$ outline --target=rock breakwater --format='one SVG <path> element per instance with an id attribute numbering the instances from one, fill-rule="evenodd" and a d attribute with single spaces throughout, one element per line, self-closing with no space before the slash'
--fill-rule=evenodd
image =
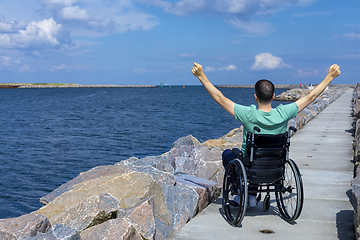
<path id="1" fill-rule="evenodd" d="M 355 229 L 356 239 L 360 239 L 360 83 L 358 83 L 354 90 L 353 97 L 353 114 L 355 122 L 354 127 L 354 156 L 353 160 L 354 164 L 354 177 L 352 181 L 352 203 L 354 207 L 354 225 Z"/>
<path id="2" fill-rule="evenodd" d="M 219 85 L 216 87 L 221 88 L 254 88 L 254 85 Z M 300 86 L 298 85 L 275 85 L 275 88 L 280 89 L 292 89 L 297 88 Z"/>
<path id="3" fill-rule="evenodd" d="M 220 195 L 224 171 L 221 159 L 222 151 L 227 148 L 241 147 L 243 132 L 241 127 L 232 130 L 224 136 L 201 143 L 191 135 L 179 139 L 173 143 L 169 151 L 159 156 L 150 156 L 140 159 L 134 157 L 118 162 L 113 165 L 99 166 L 84 172 L 40 199 L 44 206 L 35 212 L 14 218 L 0 220 L 0 239 L 95 239 L 166 239 L 176 232 Z M 289 122 L 290 125 L 300 128 L 318 114 L 329 104 L 343 93 L 345 89 L 338 89 L 319 99 L 305 109 L 294 119 Z"/>

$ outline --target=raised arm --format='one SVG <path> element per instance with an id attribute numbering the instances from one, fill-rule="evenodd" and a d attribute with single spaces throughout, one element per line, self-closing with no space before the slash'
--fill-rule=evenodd
<path id="1" fill-rule="evenodd" d="M 203 71 L 203 69 L 201 65 L 197 63 L 194 62 L 194 65 L 192 69 L 192 73 L 198 78 L 205 88 L 209 94 L 215 101 L 216 102 L 228 112 L 232 115 L 234 116 L 234 102 L 224 96 L 208 79 Z"/>
<path id="2" fill-rule="evenodd" d="M 299 112 L 303 110 L 305 108 L 317 98 L 325 89 L 331 82 L 333 79 L 340 75 L 340 69 L 338 65 L 335 64 L 330 67 L 327 75 L 321 83 L 317 86 L 306 96 L 296 101 L 296 103 L 298 106 Z"/>

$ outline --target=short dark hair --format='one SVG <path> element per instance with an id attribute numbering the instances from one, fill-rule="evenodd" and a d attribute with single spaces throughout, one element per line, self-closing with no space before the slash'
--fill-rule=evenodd
<path id="1" fill-rule="evenodd" d="M 274 92 L 275 88 L 273 83 L 271 81 L 264 79 L 257 81 L 255 85 L 255 92 L 258 98 L 259 102 L 263 103 L 267 103 L 271 102 Z"/>

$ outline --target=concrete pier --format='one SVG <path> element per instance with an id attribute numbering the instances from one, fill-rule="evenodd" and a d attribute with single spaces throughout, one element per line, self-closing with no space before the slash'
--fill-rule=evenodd
<path id="1" fill-rule="evenodd" d="M 353 89 L 349 89 L 345 93 L 311 121 L 291 139 L 290 156 L 297 164 L 301 171 L 304 187 L 304 204 L 302 213 L 296 222 L 292 225 L 287 223 L 279 216 L 274 195 L 271 196 L 271 206 L 268 212 L 263 212 L 262 201 L 256 208 L 247 208 L 243 223 L 238 227 L 233 227 L 226 222 L 222 215 L 221 197 L 210 205 L 187 224 L 170 239 L 192 240 L 209 239 L 224 239 L 228 240 L 235 239 L 262 239 L 311 240 L 354 239 L 353 226 L 353 207 L 351 203 L 351 182 L 353 175 L 353 152 L 352 147 L 353 139 L 352 135 L 353 129 L 352 124 L 353 120 L 351 114 L 352 110 L 351 104 Z M 274 232 L 269 234 L 262 233 L 261 230 L 272 230 L 267 232 Z"/>

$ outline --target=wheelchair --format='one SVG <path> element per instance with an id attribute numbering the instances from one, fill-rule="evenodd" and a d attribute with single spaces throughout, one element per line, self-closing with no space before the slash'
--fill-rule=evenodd
<path id="1" fill-rule="evenodd" d="M 266 193 L 263 202 L 263 209 L 266 213 L 270 207 L 270 194 L 272 191 L 275 195 L 276 201 L 280 216 L 286 221 L 292 224 L 301 214 L 303 203 L 303 187 L 302 180 L 299 169 L 293 160 L 289 159 L 290 131 L 296 132 L 296 127 L 290 127 L 286 133 L 276 135 L 260 134 L 260 128 L 254 127 L 253 132 L 249 132 L 246 139 L 246 153 L 244 158 L 242 152 L 236 148 L 231 150 L 238 156 L 228 164 L 225 171 L 223 185 L 223 193 L 222 208 L 223 214 L 227 221 L 234 226 L 239 226 L 244 218 L 248 202 L 248 193 L 257 194 L 257 204 L 261 199 L 261 193 Z"/>

